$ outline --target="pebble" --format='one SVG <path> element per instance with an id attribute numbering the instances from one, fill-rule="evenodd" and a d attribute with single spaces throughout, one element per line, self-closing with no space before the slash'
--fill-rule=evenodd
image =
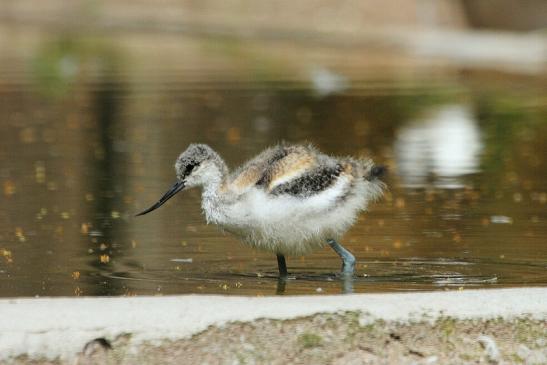
<path id="1" fill-rule="evenodd" d="M 500 352 L 497 345 L 495 341 L 492 337 L 486 335 L 482 335 L 478 337 L 478 341 L 485 350 L 486 352 L 487 358 L 489 362 L 497 364 L 500 360 L 501 357 Z"/>
<path id="2" fill-rule="evenodd" d="M 522 344 L 520 344 L 516 354 L 520 358 L 527 364 L 547 364 L 547 358 L 546 354 L 540 351 L 534 351 Z"/>

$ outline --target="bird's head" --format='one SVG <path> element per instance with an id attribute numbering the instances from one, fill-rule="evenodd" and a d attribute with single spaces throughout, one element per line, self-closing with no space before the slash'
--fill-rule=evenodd
<path id="1" fill-rule="evenodd" d="M 177 159 L 175 165 L 175 169 L 177 180 L 173 186 L 152 206 L 137 215 L 138 216 L 146 214 L 158 208 L 177 193 L 186 188 L 208 184 L 220 181 L 226 172 L 226 168 L 224 163 L 218 154 L 210 147 L 204 144 L 191 144 Z"/>

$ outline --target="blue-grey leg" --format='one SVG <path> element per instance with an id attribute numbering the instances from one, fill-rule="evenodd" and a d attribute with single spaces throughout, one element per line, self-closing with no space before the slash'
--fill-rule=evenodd
<path id="1" fill-rule="evenodd" d="M 277 258 L 279 273 L 280 278 L 286 278 L 288 275 L 286 263 L 284 255 L 278 254 L 277 253 Z"/>
<path id="2" fill-rule="evenodd" d="M 336 253 L 341 257 L 342 261 L 342 274 L 348 275 L 353 274 L 354 270 L 355 262 L 355 258 L 350 252 L 337 242 L 333 239 L 328 239 L 327 242 Z"/>

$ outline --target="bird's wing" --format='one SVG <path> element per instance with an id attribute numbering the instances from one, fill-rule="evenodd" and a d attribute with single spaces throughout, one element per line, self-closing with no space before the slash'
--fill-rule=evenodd
<path id="1" fill-rule="evenodd" d="M 322 192 L 335 183 L 340 182 L 339 188 L 331 192 L 335 195 L 344 195 L 352 183 L 354 178 L 356 165 L 349 160 L 337 161 L 325 155 L 318 153 L 313 147 L 301 146 L 293 146 L 286 149 L 286 154 L 282 157 L 277 159 L 265 168 L 261 177 L 256 183 L 256 187 L 263 188 L 268 194 L 275 195 L 286 195 L 302 197 L 308 197 Z M 343 181 L 339 179 L 343 176 Z"/>
<path id="2" fill-rule="evenodd" d="M 254 186 L 265 189 L 269 191 L 273 189 L 277 186 L 306 173 L 317 166 L 317 160 L 315 152 L 312 147 L 302 146 L 285 146 L 281 145 L 266 150 L 245 164 L 234 174 L 230 184 L 234 189 L 242 191 Z"/>
<path id="3" fill-rule="evenodd" d="M 345 173 L 346 167 L 339 163 L 335 164 L 318 166 L 303 173 L 291 179 L 288 179 L 272 188 L 269 193 L 273 195 L 288 195 L 300 197 L 308 197 L 322 192 L 337 182 L 341 175 Z M 344 194 L 345 187 L 339 192 Z"/>

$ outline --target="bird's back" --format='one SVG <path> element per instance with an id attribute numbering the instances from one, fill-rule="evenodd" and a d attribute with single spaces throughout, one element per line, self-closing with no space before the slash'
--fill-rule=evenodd
<path id="1" fill-rule="evenodd" d="M 283 145 L 278 145 L 265 150 L 244 164 L 232 174 L 228 180 L 229 185 L 236 190 L 242 191 L 259 186 L 270 188 L 282 181 L 288 180 L 293 176 L 297 176 L 316 164 L 317 152 L 310 146 L 293 145 L 289 146 Z"/>
<path id="2" fill-rule="evenodd" d="M 333 185 L 342 177 L 350 180 L 367 178 L 367 174 L 373 165 L 371 160 L 361 160 L 350 158 L 334 158 L 321 153 L 311 145 L 278 145 L 265 150 L 244 164 L 231 175 L 227 182 L 228 186 L 235 191 L 243 193 L 250 189 L 259 189 L 272 196 L 277 196 L 286 194 L 298 197 L 306 197 L 323 192 Z"/>

